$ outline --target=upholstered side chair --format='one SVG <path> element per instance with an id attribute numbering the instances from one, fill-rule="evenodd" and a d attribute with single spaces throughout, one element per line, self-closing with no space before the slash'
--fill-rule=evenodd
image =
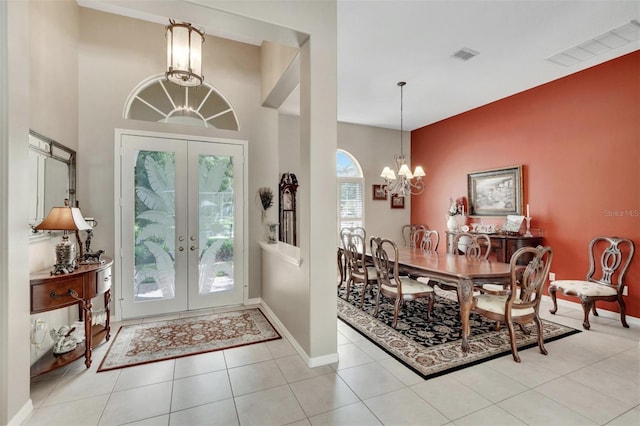
<path id="1" fill-rule="evenodd" d="M 364 306 L 364 300 L 366 293 L 368 287 L 373 288 L 377 281 L 376 272 L 376 267 L 366 264 L 365 241 L 361 235 L 357 233 L 353 233 L 349 235 L 346 252 L 347 275 L 346 292 L 345 298 L 348 302 L 350 295 L 350 289 L 352 284 L 362 284 L 360 307 Z"/>
<path id="2" fill-rule="evenodd" d="M 491 320 L 507 324 L 512 354 L 514 361 L 521 362 L 518 354 L 514 323 L 522 326 L 531 322 L 535 323 L 537 330 L 537 342 L 541 353 L 547 355 L 543 342 L 543 328 L 539 313 L 539 307 L 552 259 L 553 254 L 551 248 L 539 246 L 537 248 L 529 247 L 523 247 L 516 251 L 510 261 L 511 274 L 509 287 L 506 295 L 497 295 L 489 293 L 484 293 L 474 297 L 474 304 L 473 311 Z M 518 264 L 519 261 L 530 259 L 526 264 Z"/>
<path id="3" fill-rule="evenodd" d="M 371 237 L 370 242 L 370 252 L 372 256 L 377 275 L 378 291 L 376 298 L 376 306 L 373 315 L 376 318 L 379 312 L 381 295 L 394 300 L 394 315 L 392 325 L 393 329 L 397 327 L 398 315 L 400 309 L 404 303 L 410 301 L 420 298 L 428 298 L 427 318 L 430 319 L 434 301 L 434 289 L 429 285 L 408 277 L 399 275 L 398 266 L 398 249 L 396 243 L 388 239 L 384 239 L 377 237 Z"/>
<path id="4" fill-rule="evenodd" d="M 618 302 L 620 310 L 620 319 L 623 327 L 628 328 L 629 326 L 626 320 L 626 307 L 623 296 L 625 285 L 626 287 L 625 276 L 634 255 L 634 243 L 629 239 L 624 238 L 599 236 L 592 239 L 589 245 L 589 252 L 590 266 L 585 280 L 557 280 L 550 283 L 548 290 L 553 303 L 553 308 L 550 313 L 555 314 L 557 310 L 557 304 L 556 295 L 558 291 L 565 295 L 579 298 L 584 312 L 583 329 L 590 330 L 589 313 L 593 312 L 594 316 L 598 316 L 596 309 L 596 301 Z"/>
<path id="5" fill-rule="evenodd" d="M 405 247 L 416 247 L 415 243 L 416 235 L 421 234 L 428 229 L 425 225 L 419 224 L 407 224 L 402 227 L 402 232 L 403 242 Z"/>
<path id="6" fill-rule="evenodd" d="M 346 251 L 350 235 L 355 233 L 362 236 L 365 245 L 365 249 L 367 240 L 366 231 L 363 227 L 345 227 L 340 230 L 340 246 L 337 251 L 337 262 L 339 273 L 339 280 L 337 284 L 339 289 L 349 278 L 347 267 Z"/>
<path id="7" fill-rule="evenodd" d="M 461 253 L 468 257 L 488 259 L 491 253 L 491 240 L 488 234 L 475 234 L 463 232 L 456 234 L 453 244 L 454 253 Z"/>

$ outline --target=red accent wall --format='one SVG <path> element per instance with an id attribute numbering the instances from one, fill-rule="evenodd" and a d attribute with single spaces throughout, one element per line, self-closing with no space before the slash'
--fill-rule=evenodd
<path id="1" fill-rule="evenodd" d="M 426 171 L 426 188 L 423 194 L 411 198 L 411 223 L 425 223 L 444 234 L 450 196 L 454 199 L 467 194 L 466 173 L 523 164 L 524 204 L 530 204 L 531 228 L 542 228 L 546 244 L 554 249 L 554 257 L 551 271 L 556 273 L 556 279 L 584 279 L 589 267 L 587 251 L 589 241 L 596 235 L 617 236 L 633 239 L 637 252 L 627 276 L 629 296 L 625 298 L 628 316 L 640 317 L 640 50 L 622 57 L 416 130 L 411 133 L 411 156 L 413 165 L 422 165 Z M 601 303 L 602 309 L 618 311 L 617 304 Z M 485 217 L 484 223 L 502 223 L 504 218 L 490 220 Z M 441 244 L 440 250 L 446 250 L 446 244 Z"/>

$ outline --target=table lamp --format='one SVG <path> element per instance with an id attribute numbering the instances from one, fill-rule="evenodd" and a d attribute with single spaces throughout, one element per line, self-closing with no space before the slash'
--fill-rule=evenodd
<path id="1" fill-rule="evenodd" d="M 92 227 L 85 221 L 79 208 L 66 205 L 63 207 L 53 207 L 45 219 L 40 224 L 35 227 L 36 230 L 64 230 L 62 240 L 55 246 L 56 256 L 56 263 L 53 270 L 51 271 L 51 275 L 63 274 L 72 272 L 76 266 L 76 251 L 75 244 L 69 241 L 68 231 L 87 230 Z"/>

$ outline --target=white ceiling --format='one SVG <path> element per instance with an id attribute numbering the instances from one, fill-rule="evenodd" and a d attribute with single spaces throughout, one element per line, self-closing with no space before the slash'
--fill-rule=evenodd
<path id="1" fill-rule="evenodd" d="M 629 22 L 633 19 L 640 20 L 640 1 L 498 1 L 424 0 L 420 1 L 338 1 L 338 117 L 340 121 L 392 128 L 400 127 L 400 90 L 395 83 L 406 80 L 404 91 L 404 130 L 413 130 L 573 73 L 638 49 L 640 42 L 636 41 L 569 67 L 558 65 L 545 59 Z M 480 54 L 466 62 L 451 56 L 464 47 L 476 50 Z"/>
<path id="2" fill-rule="evenodd" d="M 640 21 L 640 0 L 439 0 L 380 0 L 338 0 L 338 121 L 398 129 L 400 125 L 400 91 L 396 82 L 407 81 L 404 91 L 404 130 L 413 130 L 640 49 L 640 39 L 569 66 L 561 66 L 546 59 L 632 21 Z M 169 17 L 185 19 L 183 8 L 172 10 L 172 2 L 156 2 L 152 17 L 140 12 L 145 2 L 126 0 L 77 0 L 80 5 L 99 8 L 115 13 L 166 23 Z M 252 43 L 252 34 L 233 34 L 233 29 L 240 26 L 237 21 L 225 26 L 223 34 L 216 34 L 215 28 L 204 28 L 207 33 Z M 478 51 L 479 55 L 467 61 L 454 58 L 453 54 L 463 47 Z M 281 110 L 289 112 L 296 110 L 295 93 Z M 117 10 L 104 8 L 105 3 L 119 5 Z M 206 0 L 188 0 L 192 3 L 206 3 Z M 224 26 L 219 19 L 215 24 L 220 28 Z"/>

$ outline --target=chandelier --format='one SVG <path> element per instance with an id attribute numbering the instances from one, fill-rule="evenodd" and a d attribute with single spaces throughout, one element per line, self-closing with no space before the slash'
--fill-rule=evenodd
<path id="1" fill-rule="evenodd" d="M 400 88 L 401 95 L 400 112 L 400 155 L 395 155 L 395 170 L 387 166 L 385 166 L 380 176 L 385 179 L 382 187 L 387 194 L 405 197 L 411 195 L 417 195 L 422 193 L 424 189 L 424 184 L 421 177 L 425 176 L 425 172 L 421 166 L 417 166 L 412 174 L 409 168 L 403 153 L 403 88 L 407 83 L 402 81 L 397 83 Z"/>
<path id="2" fill-rule="evenodd" d="M 189 23 L 178 23 L 171 19 L 166 29 L 167 49 L 167 70 L 165 74 L 168 80 L 181 86 L 190 87 L 195 87 L 201 85 L 203 80 L 202 69 L 202 46 L 204 42 L 204 32 L 195 28 Z"/>

